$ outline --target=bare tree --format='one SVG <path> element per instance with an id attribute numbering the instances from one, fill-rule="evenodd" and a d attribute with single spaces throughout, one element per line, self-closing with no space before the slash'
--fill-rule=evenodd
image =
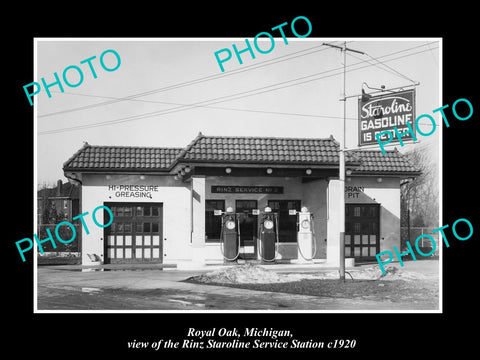
<path id="1" fill-rule="evenodd" d="M 414 179 L 407 179 L 402 182 L 401 191 L 401 226 L 409 228 L 411 227 L 438 227 L 439 207 L 438 170 L 436 162 L 432 161 L 428 153 L 416 147 L 415 149 L 405 154 L 411 163 L 421 170 L 422 174 Z M 407 238 L 411 237 L 408 234 Z"/>

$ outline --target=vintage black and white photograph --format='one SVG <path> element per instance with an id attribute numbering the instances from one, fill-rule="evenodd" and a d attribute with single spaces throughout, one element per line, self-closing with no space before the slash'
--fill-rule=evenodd
<path id="1" fill-rule="evenodd" d="M 442 312 L 442 235 L 441 228 L 442 158 L 442 132 L 446 130 L 442 116 L 442 38 L 327 38 L 309 37 L 309 19 L 300 17 L 280 30 L 258 29 L 259 37 L 241 38 L 35 38 L 35 80 L 25 88 L 25 106 L 35 105 L 35 231 L 39 241 L 18 243 L 19 257 L 33 252 L 35 277 L 34 312 L 184 312 L 316 312 L 404 312 L 437 313 Z M 458 101 L 455 110 L 459 118 L 469 115 L 469 101 Z M 459 237 L 468 236 L 468 223 L 456 223 Z"/>

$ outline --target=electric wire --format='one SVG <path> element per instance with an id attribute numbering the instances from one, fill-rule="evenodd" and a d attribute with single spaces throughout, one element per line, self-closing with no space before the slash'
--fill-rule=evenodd
<path id="1" fill-rule="evenodd" d="M 232 75 L 235 75 L 247 71 L 289 60 L 321 51 L 329 50 L 330 48 L 323 44 L 289 54 L 278 57 L 274 59 L 264 61 L 259 63 L 246 66 L 243 68 L 230 71 L 224 74 L 215 74 L 177 84 L 155 89 L 145 92 L 124 97 L 100 103 L 87 105 L 81 107 L 70 109 L 39 115 L 38 118 L 62 114 L 75 111 L 88 109 L 100 106 L 116 103 L 122 101 L 126 101 L 160 92 L 171 90 L 190 85 L 192 85 Z M 386 55 L 384 56 L 389 56 L 400 52 L 404 52 L 410 50 L 430 44 L 426 43 Z M 321 49 L 312 51 L 308 53 L 281 60 L 280 59 L 303 52 L 319 48 L 320 47 L 324 47 Z"/>
<path id="2" fill-rule="evenodd" d="M 381 64 L 391 70 L 398 75 L 403 78 L 413 83 L 417 83 L 416 82 L 405 75 L 401 73 L 395 69 L 389 66 L 376 58 L 373 57 L 367 53 L 364 54 L 366 55 L 375 61 L 376 61 L 380 64 Z"/>
<path id="3" fill-rule="evenodd" d="M 385 68 L 381 67 L 376 64 L 369 62 L 371 61 L 365 60 L 367 62 L 373 66 L 374 66 L 380 69 L 393 75 L 399 76 L 398 75 L 396 72 L 392 71 L 387 68 Z M 353 54 L 349 52 L 347 52 L 348 55 L 355 58 L 359 60 L 363 60 L 360 57 Z M 367 55 L 369 54 L 364 53 Z M 402 78 L 404 78 L 403 75 Z"/>
<path id="4" fill-rule="evenodd" d="M 244 109 L 238 108 L 226 107 L 210 106 L 207 105 L 203 106 L 197 106 L 203 108 L 223 110 L 232 111 L 238 111 L 259 113 L 274 114 L 278 115 L 301 116 L 306 117 L 342 119 L 344 118 L 342 116 L 338 116 L 320 115 L 314 114 L 296 113 L 286 112 L 272 111 L 252 109 Z M 149 100 L 136 99 L 132 99 L 128 101 L 131 101 L 153 103 L 172 105 L 183 106 L 188 106 L 191 104 L 178 103 L 161 101 Z M 82 96 L 99 98 L 110 99 L 119 99 L 119 98 L 95 95 L 75 93 L 64 92 L 65 95 Z M 347 120 L 359 120 L 356 118 L 347 118 Z"/>
<path id="5" fill-rule="evenodd" d="M 150 117 L 163 115 L 181 111 L 188 110 L 192 108 L 205 106 L 205 102 L 209 105 L 215 104 L 227 101 L 231 101 L 268 92 L 282 89 L 303 84 L 309 82 L 316 81 L 341 74 L 341 71 L 333 74 L 327 75 L 317 78 L 305 80 L 297 83 L 281 86 L 281 85 L 317 76 L 324 73 L 343 69 L 343 67 L 328 70 L 313 74 L 269 85 L 255 89 L 249 90 L 234 94 L 222 96 L 217 98 L 202 101 L 195 103 L 182 105 L 174 108 L 135 115 L 128 117 L 104 121 L 92 124 L 88 124 L 75 126 L 40 132 L 37 134 L 43 135 L 83 129 L 102 126 L 106 126 L 125 122 L 139 120 Z M 391 61 L 429 51 L 431 50 L 429 49 L 411 53 L 387 60 L 385 61 Z M 363 66 L 353 69 L 349 69 L 348 72 L 362 69 L 371 66 L 373 64 L 367 63 L 368 65 Z M 349 65 L 348 67 L 352 67 L 367 61 L 361 61 L 361 62 Z M 277 86 L 279 87 L 272 89 L 271 88 Z M 390 56 L 390 54 L 384 56 Z"/>
<path id="6" fill-rule="evenodd" d="M 176 89 L 187 86 L 201 83 L 237 74 L 275 64 L 303 56 L 330 49 L 323 44 L 281 56 L 254 64 L 246 66 L 242 68 L 229 71 L 225 73 L 209 75 L 207 76 L 168 86 L 120 98 L 116 98 L 113 100 L 100 103 L 92 104 L 70 109 L 39 115 L 38 118 L 46 117 L 56 115 L 103 106 L 112 104 L 123 101 L 126 101 L 150 95 L 157 93 Z M 310 50 L 315 50 L 304 54 L 294 56 L 293 55 Z M 325 47 L 321 49 L 317 49 L 320 47 Z M 290 57 L 286 59 L 282 58 Z"/>

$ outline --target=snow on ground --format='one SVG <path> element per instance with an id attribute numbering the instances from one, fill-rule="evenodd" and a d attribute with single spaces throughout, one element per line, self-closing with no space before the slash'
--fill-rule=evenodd
<path id="1" fill-rule="evenodd" d="M 267 269 L 257 265 L 247 264 L 245 265 L 235 266 L 213 271 L 191 278 L 193 280 L 204 283 L 227 283 L 236 284 L 259 283 L 278 283 L 299 281 L 305 279 L 339 279 L 339 275 L 338 270 L 320 270 L 315 273 L 302 273 L 298 272 L 292 273 L 279 273 L 275 271 Z M 371 266 L 348 270 L 346 275 L 346 279 L 363 280 L 404 280 L 408 281 L 425 279 L 425 276 L 419 273 L 404 270 L 394 266 L 389 266 L 385 267 L 386 274 L 383 275 L 379 266 L 373 265 Z"/>

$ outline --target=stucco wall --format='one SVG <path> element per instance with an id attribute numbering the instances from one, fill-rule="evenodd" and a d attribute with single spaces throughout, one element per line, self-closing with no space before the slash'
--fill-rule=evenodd
<path id="1" fill-rule="evenodd" d="M 107 202 L 158 202 L 163 204 L 163 256 L 164 262 L 174 262 L 178 259 L 191 259 L 190 232 L 190 185 L 173 179 L 169 176 L 147 176 L 142 180 L 139 175 L 110 175 L 108 180 L 105 175 L 98 175 L 84 174 L 82 188 L 82 212 L 88 211 L 90 215 L 95 208 Z M 95 254 L 104 259 L 104 229 L 94 225 L 89 214 L 85 219 L 91 233 L 87 234 L 82 228 L 82 264 L 92 263 L 87 254 Z M 158 185 L 158 191 L 151 191 L 152 198 L 142 198 L 118 196 L 117 191 L 109 190 L 109 185 Z M 103 211 L 97 211 L 96 218 L 101 224 L 105 223 L 103 219 Z"/>
<path id="2" fill-rule="evenodd" d="M 388 250 L 393 251 L 394 246 L 400 247 L 400 178 L 377 177 L 349 177 L 345 183 L 345 199 L 346 203 L 374 204 L 380 204 L 380 251 Z M 381 183 L 378 179 L 381 178 Z"/>

